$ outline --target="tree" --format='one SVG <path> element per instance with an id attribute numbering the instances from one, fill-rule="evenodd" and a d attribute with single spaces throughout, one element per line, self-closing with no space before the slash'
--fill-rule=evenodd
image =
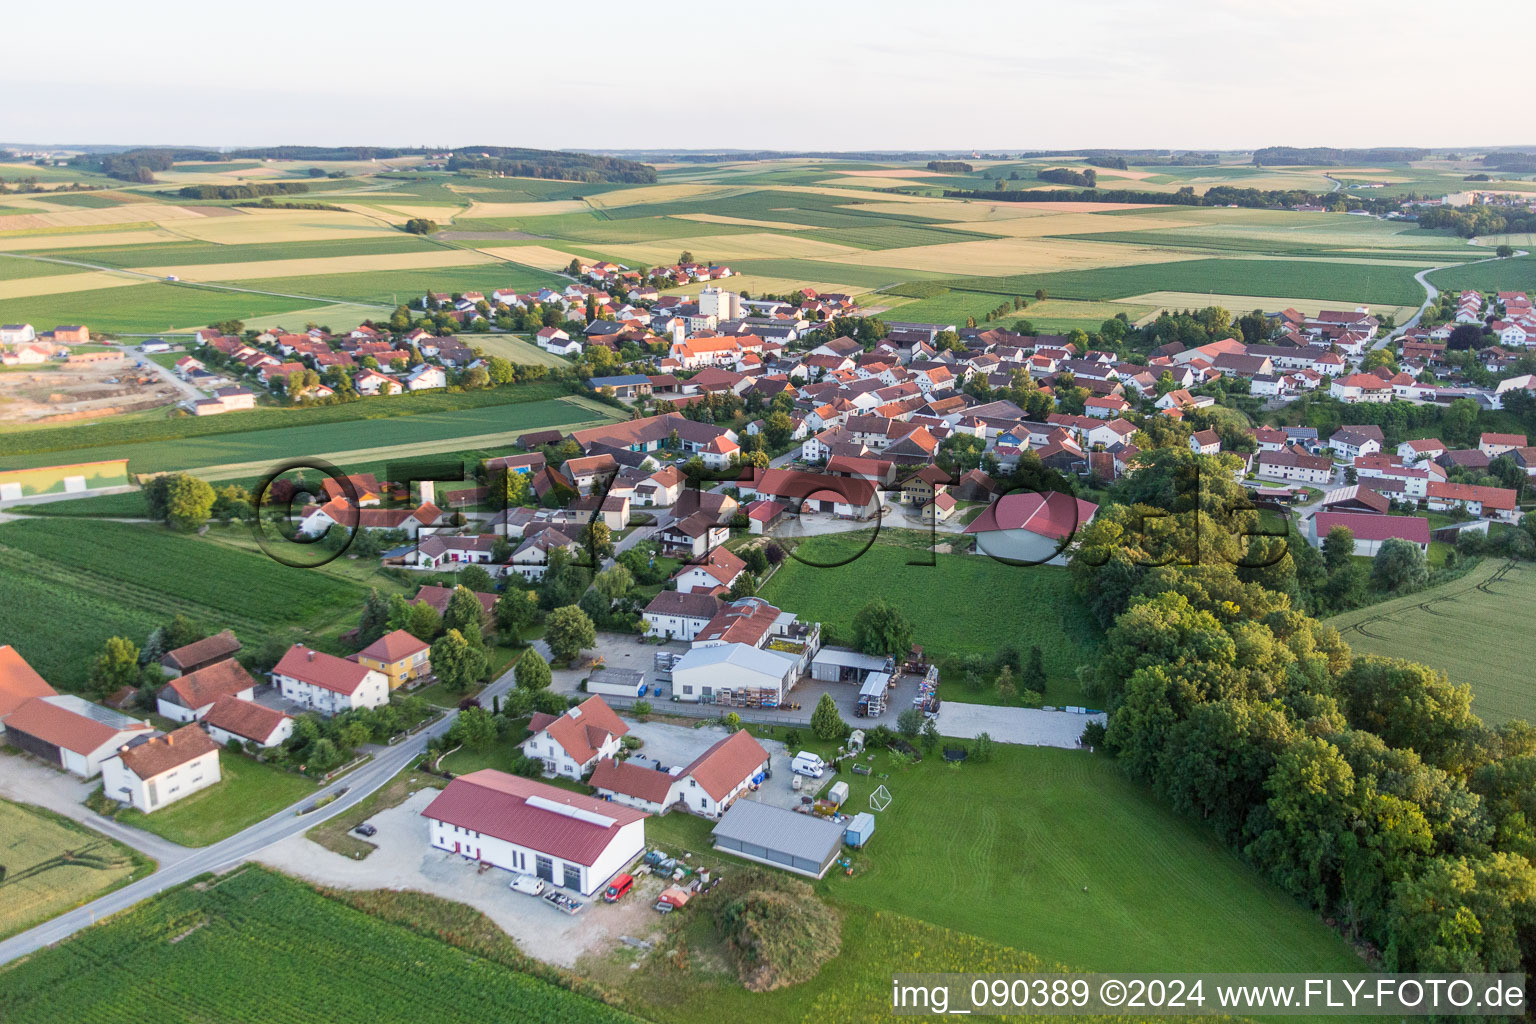
<path id="1" fill-rule="evenodd" d="M 164 492 L 164 518 L 167 524 L 178 530 L 189 532 L 204 524 L 211 514 L 217 496 L 211 485 L 195 477 L 185 474 L 177 474 L 170 478 Z"/>
<path id="2" fill-rule="evenodd" d="M 458 574 L 457 583 L 459 587 L 466 588 L 472 592 L 486 594 L 494 592 L 495 584 L 489 572 L 479 565 L 471 564 L 460 570 Z"/>
<path id="3" fill-rule="evenodd" d="M 1451 332 L 1447 340 L 1447 349 L 1451 351 L 1470 350 L 1476 349 L 1482 345 L 1483 331 L 1481 324 L 1458 324 Z"/>
<path id="4" fill-rule="evenodd" d="M 580 538 L 584 544 L 588 545 L 597 559 L 609 558 L 613 553 L 614 547 L 611 528 L 601 520 L 593 520 L 583 527 Z"/>
<path id="5" fill-rule="evenodd" d="M 1495 253 L 1497 258 L 1508 258 L 1513 256 L 1514 250 L 1512 246 L 1508 244 L 1501 244 L 1496 247 Z"/>
<path id="6" fill-rule="evenodd" d="M 407 219 L 403 229 L 409 233 L 424 235 L 435 233 L 439 226 L 434 220 L 419 217 Z"/>
<path id="7" fill-rule="evenodd" d="M 433 671 L 450 693 L 466 693 L 487 669 L 485 654 L 473 648 L 463 635 L 457 629 L 450 629 L 432 645 L 430 659 Z"/>
<path id="8" fill-rule="evenodd" d="M 968 759 L 977 763 L 988 763 L 992 758 L 995 751 L 995 743 L 987 732 L 982 732 L 975 737 L 969 748 Z"/>
<path id="9" fill-rule="evenodd" d="M 879 597 L 864 605 L 853 619 L 854 645 L 865 654 L 883 654 L 898 658 L 905 657 L 911 648 L 914 627 L 901 612 Z"/>
<path id="10" fill-rule="evenodd" d="M 501 642 L 521 642 L 521 630 L 536 619 L 538 612 L 536 595 L 530 591 L 509 590 L 496 605 L 496 623 Z"/>
<path id="11" fill-rule="evenodd" d="M 455 587 L 451 594 L 441 620 L 443 630 L 457 630 L 462 634 L 472 625 L 478 630 L 483 630 L 484 609 L 476 593 L 465 586 L 461 585 Z"/>
<path id="12" fill-rule="evenodd" d="M 922 729 L 924 722 L 924 717 L 921 711 L 913 707 L 908 707 L 900 712 L 897 719 L 897 728 L 908 740 L 917 738 Z"/>
<path id="13" fill-rule="evenodd" d="M 741 730 L 743 726 L 739 713 L 732 711 L 723 716 L 722 722 L 729 732 L 733 733 Z"/>
<path id="14" fill-rule="evenodd" d="M 1349 565 L 1354 554 L 1354 534 L 1349 528 L 1342 526 L 1335 526 L 1330 529 L 1323 542 L 1322 548 L 1325 567 L 1330 574 L 1339 572 Z"/>
<path id="15" fill-rule="evenodd" d="M 136 687 L 140 679 L 139 652 L 137 646 L 128 638 L 113 636 L 106 641 L 104 649 L 92 665 L 89 676 L 89 691 L 98 699 L 103 699 L 126 687 Z"/>
<path id="16" fill-rule="evenodd" d="M 492 714 L 482 707 L 472 706 L 460 711 L 450 731 L 459 742 L 477 750 L 483 750 L 495 742 L 499 734 L 499 729 L 496 721 Z"/>
<path id="17" fill-rule="evenodd" d="M 549 615 L 546 622 L 546 639 L 552 654 L 557 660 L 568 663 L 574 661 L 583 650 L 594 645 L 596 641 L 596 630 L 591 618 L 577 606 L 571 605 L 554 609 Z"/>
<path id="18" fill-rule="evenodd" d="M 812 732 L 820 739 L 827 741 L 837 741 L 845 737 L 849 731 L 848 727 L 841 718 L 835 701 L 829 693 L 823 693 L 812 714 L 810 725 Z"/>
<path id="19" fill-rule="evenodd" d="M 1032 645 L 1030 649 L 1027 662 L 1021 680 L 1023 689 L 1044 693 L 1046 689 L 1047 678 L 1043 662 L 1043 654 L 1039 645 Z"/>
<path id="20" fill-rule="evenodd" d="M 164 627 L 163 638 L 166 652 L 172 651 L 206 638 L 209 634 L 194 623 L 183 613 L 177 613 Z"/>
<path id="21" fill-rule="evenodd" d="M 515 677 L 518 688 L 530 691 L 546 690 L 551 684 L 552 674 L 549 664 L 535 650 L 529 650 L 520 659 L 515 670 Z"/>
<path id="22" fill-rule="evenodd" d="M 376 588 L 372 588 L 367 596 L 358 626 L 358 641 L 363 647 L 371 644 L 382 636 L 386 630 L 390 611 L 389 601 L 380 594 Z"/>
<path id="23" fill-rule="evenodd" d="M 404 630 L 425 642 L 430 642 L 441 631 L 441 620 L 436 610 L 423 601 L 408 601 L 401 595 L 397 594 L 390 597 L 390 609 L 386 624 L 386 631 Z"/>
<path id="24" fill-rule="evenodd" d="M 1417 544 L 1397 538 L 1391 538 L 1382 543 L 1374 559 L 1371 572 L 1372 585 L 1378 590 L 1396 593 L 1405 593 L 1422 587 L 1428 580 L 1428 568 L 1424 554 Z"/>
<path id="25" fill-rule="evenodd" d="M 996 683 L 999 699 L 1006 703 L 1011 704 L 1018 697 L 1018 688 L 1015 682 L 1012 667 L 1005 665 L 998 674 Z"/>
<path id="26" fill-rule="evenodd" d="M 925 720 L 923 726 L 921 734 L 921 742 L 925 750 L 931 753 L 940 745 L 941 738 L 934 721 L 930 718 Z"/>
<path id="27" fill-rule="evenodd" d="M 623 564 L 616 564 L 598 573 L 593 580 L 593 586 L 611 605 L 627 594 L 634 581 L 633 576 Z"/>

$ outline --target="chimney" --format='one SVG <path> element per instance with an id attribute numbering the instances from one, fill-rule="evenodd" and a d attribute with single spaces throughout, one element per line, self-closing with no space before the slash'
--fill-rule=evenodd
<path id="1" fill-rule="evenodd" d="M 315 657 L 315 652 L 312 650 L 308 650 L 308 661 L 312 663 Z"/>

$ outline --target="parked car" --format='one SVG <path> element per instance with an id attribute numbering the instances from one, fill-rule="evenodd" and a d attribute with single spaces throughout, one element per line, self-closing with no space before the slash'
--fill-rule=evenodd
<path id="1" fill-rule="evenodd" d="M 826 764 L 819 756 L 807 751 L 801 751 L 794 758 L 791 765 L 792 772 L 814 778 L 821 778 L 826 769 Z"/>
<path id="2" fill-rule="evenodd" d="M 632 875 L 624 873 L 617 876 L 605 890 L 603 894 L 603 899 L 610 903 L 616 902 L 628 894 L 633 887 L 635 881 Z"/>
<path id="3" fill-rule="evenodd" d="M 516 892 L 532 896 L 538 896 L 542 894 L 545 888 L 545 881 L 537 876 L 522 874 L 517 874 L 509 884 L 509 888 Z"/>
<path id="4" fill-rule="evenodd" d="M 363 823 L 355 827 L 353 831 L 365 837 L 373 837 L 377 832 L 377 828 L 371 824 L 367 823 Z"/>

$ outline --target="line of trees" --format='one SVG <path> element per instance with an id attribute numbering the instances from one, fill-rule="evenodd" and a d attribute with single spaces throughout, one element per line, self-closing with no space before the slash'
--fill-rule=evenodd
<path id="1" fill-rule="evenodd" d="M 1091 167 L 1080 172 L 1069 168 L 1052 168 L 1039 170 L 1036 175 L 1037 179 L 1054 183 L 1090 188 L 1096 188 L 1097 177 L 1096 172 Z"/>
<path id="2" fill-rule="evenodd" d="M 1298 610 L 1297 567 L 1281 538 L 1240 536 L 1257 525 L 1253 513 L 1232 511 L 1240 497 L 1229 457 L 1184 455 L 1155 461 L 1135 474 L 1137 504 L 1102 506 L 1070 565 L 1076 587 L 1108 629 L 1100 657 L 1084 678 L 1091 693 L 1111 711 L 1107 731 L 1090 735 L 1175 809 L 1204 823 L 1237 853 L 1338 927 L 1389 971 L 1522 971 L 1536 959 L 1536 730 L 1524 722 L 1487 726 L 1472 713 L 1470 689 L 1427 667 L 1402 660 L 1353 655 L 1336 630 Z M 1156 517 L 1156 541 L 1142 531 L 1147 517 Z"/>
<path id="3" fill-rule="evenodd" d="M 205 200 L 227 200 L 250 199 L 268 196 L 307 193 L 310 186 L 304 182 L 263 182 L 232 185 L 198 184 L 182 187 L 177 194 L 183 198 Z"/>

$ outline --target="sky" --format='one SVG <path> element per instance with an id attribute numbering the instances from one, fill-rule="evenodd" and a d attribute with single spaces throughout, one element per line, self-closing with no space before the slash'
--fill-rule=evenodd
<path id="1" fill-rule="evenodd" d="M 1468 146 L 1536 143 L 1536 124 L 1521 132 L 1535 90 L 1528 61 L 1476 60 L 1462 67 L 1449 44 L 1457 26 L 1526 25 L 1525 0 L 1464 0 L 1451 12 L 1385 0 L 1053 0 L 1049 3 L 963 0 L 794 0 L 572 8 L 513 0 L 448 0 L 438 3 L 267 0 L 259 5 L 76 0 L 63 9 L 44 4 L 11 5 L 2 34 L 28 44 L 9 47 L 0 68 L 0 141 L 40 144 L 317 145 L 452 146 L 477 144 L 579 149 L 988 150 L 1103 148 L 1249 149 L 1260 146 Z"/>

